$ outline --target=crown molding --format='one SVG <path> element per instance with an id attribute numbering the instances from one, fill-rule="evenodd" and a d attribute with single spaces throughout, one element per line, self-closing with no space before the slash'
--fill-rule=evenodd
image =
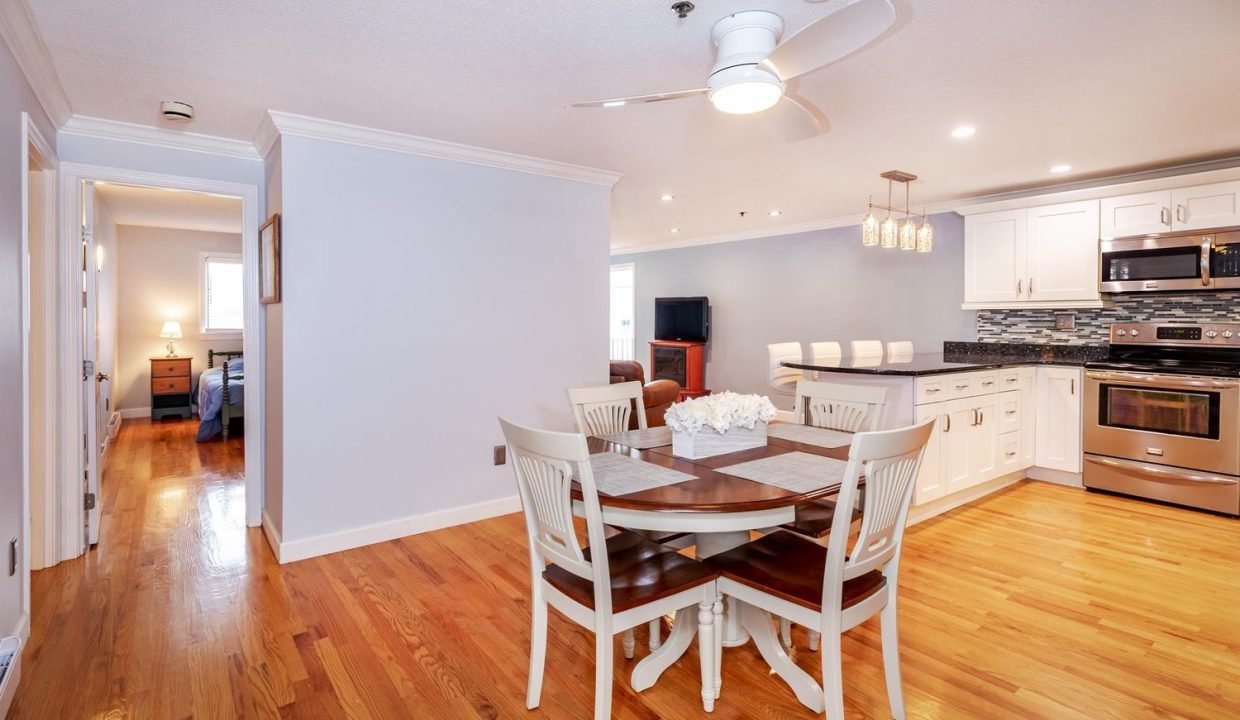
<path id="1" fill-rule="evenodd" d="M 23 0 L 7 0 L 0 3 L 0 36 L 10 49 L 44 111 L 54 126 L 58 127 L 64 124 L 72 115 L 71 105 L 56 72 L 53 62 L 27 6 Z"/>
<path id="2" fill-rule="evenodd" d="M 621 173 L 456 143 L 277 111 L 268 111 L 268 121 L 261 124 L 254 144 L 262 152 L 268 152 L 276 134 L 343 143 L 357 146 L 416 155 L 595 184 L 611 187 L 623 177 Z"/>
<path id="3" fill-rule="evenodd" d="M 266 158 L 271 151 L 279 137 L 280 132 L 272 118 L 271 111 L 263 114 L 254 138 L 253 144 L 260 157 Z"/>
<path id="4" fill-rule="evenodd" d="M 247 141 L 131 123 L 79 115 L 72 115 L 59 130 L 61 135 L 71 135 L 121 141 L 251 160 L 262 160 L 253 144 Z"/>

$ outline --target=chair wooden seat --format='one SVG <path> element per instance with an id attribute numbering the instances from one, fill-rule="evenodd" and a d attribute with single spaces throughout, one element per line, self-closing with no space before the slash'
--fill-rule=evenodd
<path id="1" fill-rule="evenodd" d="M 698 561 L 680 554 L 669 548 L 630 532 L 623 532 L 606 540 L 609 568 L 612 581 L 612 612 L 619 612 L 664 598 L 694 587 L 709 583 L 719 574 Z M 550 585 L 587 607 L 594 609 L 594 594 L 593 583 L 553 564 L 544 573 L 544 577 Z M 590 559 L 590 548 L 583 548 L 586 559 Z"/>
<path id="2" fill-rule="evenodd" d="M 828 551 L 826 547 L 791 533 L 779 531 L 729 551 L 707 558 L 702 562 L 727 578 L 819 612 L 822 606 L 824 578 Z M 841 609 L 846 609 L 872 596 L 884 588 L 886 581 L 881 571 L 872 570 L 843 583 Z"/>
<path id="3" fill-rule="evenodd" d="M 800 535 L 820 539 L 829 536 L 834 519 L 837 504 L 835 499 L 824 499 L 809 504 L 797 507 L 794 522 L 785 524 L 779 527 L 785 530 Z M 855 522 L 860 519 L 862 515 L 861 511 L 854 509 L 851 520 Z"/>

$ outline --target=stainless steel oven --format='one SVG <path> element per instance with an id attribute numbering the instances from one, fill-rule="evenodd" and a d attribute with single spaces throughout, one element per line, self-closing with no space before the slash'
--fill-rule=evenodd
<path id="1" fill-rule="evenodd" d="M 1084 485 L 1092 487 L 1232 514 L 1240 514 L 1240 325 L 1136 324 L 1112 326 L 1111 359 L 1087 363 L 1084 392 Z"/>

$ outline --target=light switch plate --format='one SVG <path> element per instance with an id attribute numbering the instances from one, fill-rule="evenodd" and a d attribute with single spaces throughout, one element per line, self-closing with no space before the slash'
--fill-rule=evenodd
<path id="1" fill-rule="evenodd" d="M 493 464 L 497 466 L 504 465 L 506 461 L 506 446 L 502 445 L 498 445 L 493 447 Z"/>

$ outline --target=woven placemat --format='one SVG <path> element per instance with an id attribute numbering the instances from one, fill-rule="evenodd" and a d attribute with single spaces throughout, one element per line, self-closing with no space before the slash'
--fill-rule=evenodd
<path id="1" fill-rule="evenodd" d="M 848 446 L 853 440 L 853 434 L 823 428 L 791 423 L 777 423 L 769 426 L 767 431 L 768 437 L 774 437 L 800 443 L 808 444 L 826 448 L 836 448 Z"/>
<path id="2" fill-rule="evenodd" d="M 695 476 L 636 459 L 626 455 L 608 452 L 590 455 L 590 463 L 599 494 L 611 496 L 625 495 L 695 479 Z"/>
<path id="3" fill-rule="evenodd" d="M 791 492 L 804 493 L 839 485 L 842 481 L 847 462 L 841 460 L 800 452 L 792 452 L 720 468 L 720 472 L 780 488 Z"/>
<path id="4" fill-rule="evenodd" d="M 602 439 L 635 449 L 647 449 L 657 447 L 672 445 L 672 430 L 666 426 L 652 428 L 633 430 L 601 436 Z"/>

